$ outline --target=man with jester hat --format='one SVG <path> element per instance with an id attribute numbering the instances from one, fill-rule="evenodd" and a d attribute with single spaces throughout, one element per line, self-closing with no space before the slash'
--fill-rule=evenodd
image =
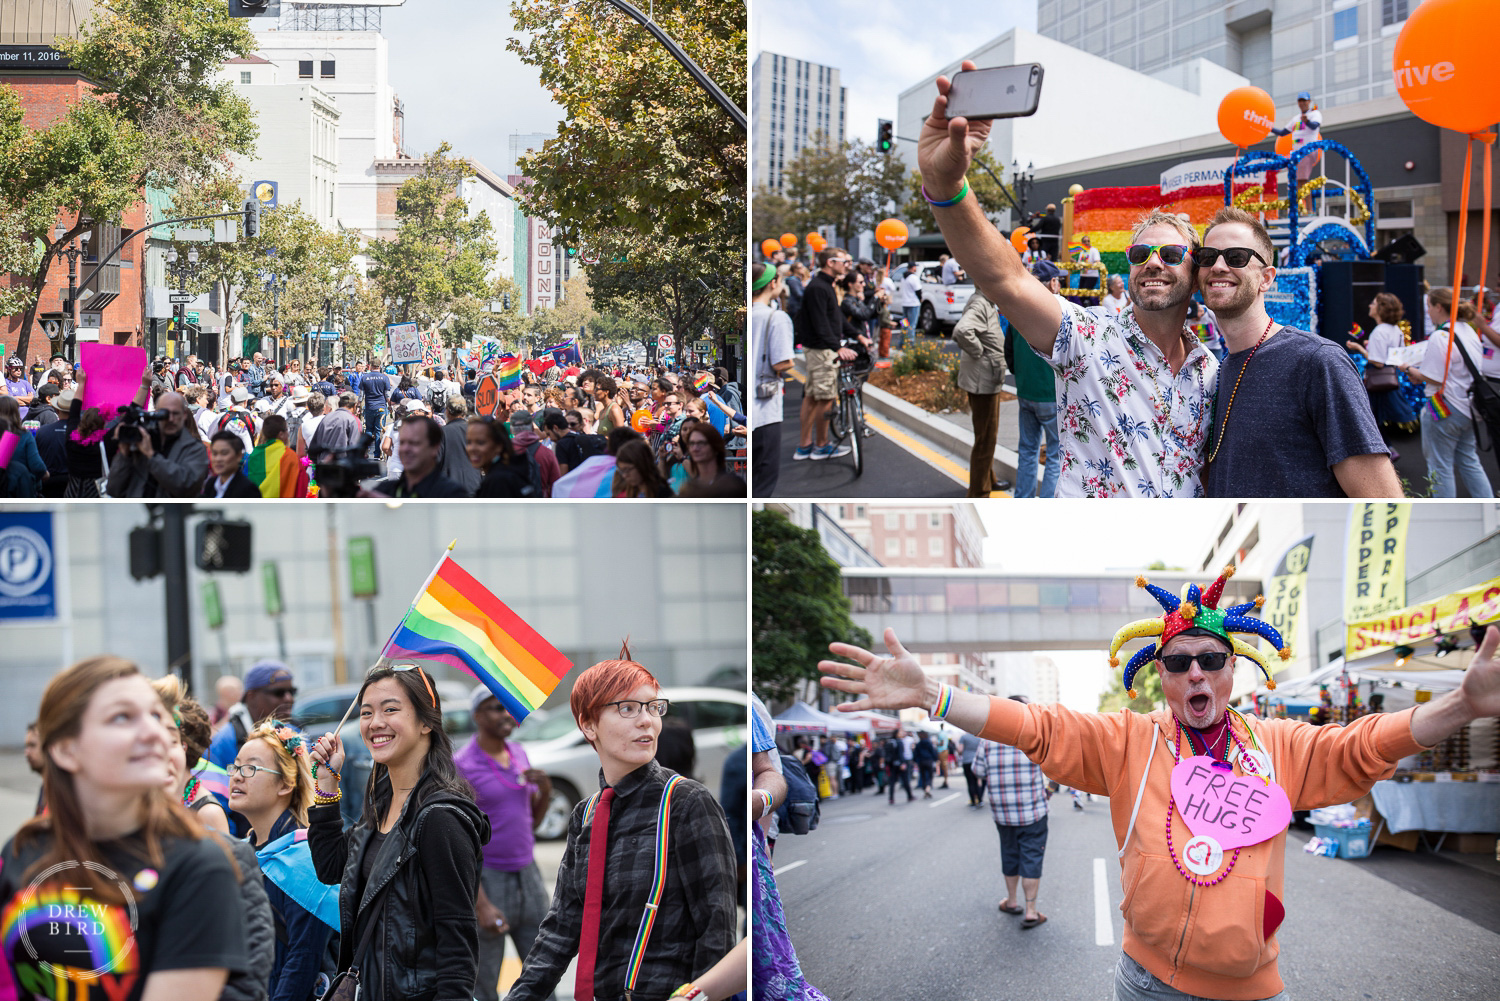
<path id="1" fill-rule="evenodd" d="M 1276 932 L 1283 918 L 1285 837 L 1292 812 L 1351 801 L 1393 773 L 1398 759 L 1433 746 L 1477 718 L 1500 715 L 1500 629 L 1490 628 L 1458 689 L 1407 711 L 1365 716 L 1345 727 L 1317 727 L 1287 719 L 1251 720 L 1229 707 L 1235 656 L 1248 657 L 1270 678 L 1264 655 L 1233 633 L 1251 633 L 1263 638 L 1286 659 L 1290 653 L 1278 632 L 1251 614 L 1262 599 L 1218 609 L 1233 568 L 1228 566 L 1206 591 L 1189 585 L 1181 599 L 1139 577 L 1136 582 L 1162 605 L 1164 615 L 1123 626 L 1111 642 L 1111 666 L 1125 642 L 1152 637 L 1126 664 L 1126 686 L 1150 663 L 1159 669 L 1166 706 L 1153 712 L 1081 713 L 1056 705 L 1028 704 L 954 689 L 927 676 L 890 628 L 883 634 L 890 657 L 836 642 L 830 652 L 855 664 L 822 660 L 823 686 L 858 697 L 838 710 L 921 708 L 973 734 L 1020 748 L 1052 780 L 1109 798 L 1124 891 L 1124 939 L 1115 979 L 1116 1000 L 1184 998 L 1283 1001 Z"/>

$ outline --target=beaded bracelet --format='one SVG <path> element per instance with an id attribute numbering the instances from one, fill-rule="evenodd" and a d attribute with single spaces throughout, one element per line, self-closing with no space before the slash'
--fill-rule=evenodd
<path id="1" fill-rule="evenodd" d="M 322 766 L 337 779 L 341 779 L 341 774 L 326 764 Z M 316 780 L 319 766 L 319 762 L 314 762 L 311 767 L 311 776 Z"/>
<path id="2" fill-rule="evenodd" d="M 932 207 L 950 207 L 955 205 L 962 201 L 970 192 L 970 187 L 966 177 L 959 193 L 951 199 L 941 201 L 932 199 L 925 189 L 925 184 L 921 187 L 921 191 L 924 198 Z"/>
<path id="3" fill-rule="evenodd" d="M 930 716 L 936 719 L 945 719 L 952 706 L 953 688 L 946 684 L 940 682 L 937 698 L 930 712 Z"/>
<path id="4" fill-rule="evenodd" d="M 342 789 L 331 795 L 325 795 L 315 787 L 314 804 L 319 806 L 326 805 L 333 805 L 339 803 L 342 798 Z"/>

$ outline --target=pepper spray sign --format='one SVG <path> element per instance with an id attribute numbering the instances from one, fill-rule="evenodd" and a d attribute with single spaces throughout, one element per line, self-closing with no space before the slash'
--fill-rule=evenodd
<path id="1" fill-rule="evenodd" d="M 1281 787 L 1256 776 L 1236 775 L 1225 765 L 1205 756 L 1183 758 L 1172 770 L 1171 789 L 1179 814 L 1195 837 L 1210 837 L 1224 849 L 1260 844 L 1273 838 L 1288 827 L 1293 817 L 1289 799 Z"/>

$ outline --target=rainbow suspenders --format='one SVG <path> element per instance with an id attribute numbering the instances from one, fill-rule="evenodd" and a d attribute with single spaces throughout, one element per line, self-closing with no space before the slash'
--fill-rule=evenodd
<path id="1" fill-rule="evenodd" d="M 649 898 L 644 910 L 626 970 L 625 996 L 632 997 L 666 882 L 667 855 L 670 820 L 670 804 L 674 791 L 684 778 L 674 774 L 665 784 L 658 812 L 654 875 Z M 600 793 L 596 793 L 588 800 L 583 817 L 584 828 L 590 826 Z"/>

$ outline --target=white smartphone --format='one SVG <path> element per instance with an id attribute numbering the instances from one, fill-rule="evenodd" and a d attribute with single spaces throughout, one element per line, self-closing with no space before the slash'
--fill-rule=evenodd
<path id="1" fill-rule="evenodd" d="M 987 119 L 1022 117 L 1033 115 L 1038 109 L 1044 67 L 1037 63 L 959 71 L 952 77 L 947 110 L 948 118 Z"/>

